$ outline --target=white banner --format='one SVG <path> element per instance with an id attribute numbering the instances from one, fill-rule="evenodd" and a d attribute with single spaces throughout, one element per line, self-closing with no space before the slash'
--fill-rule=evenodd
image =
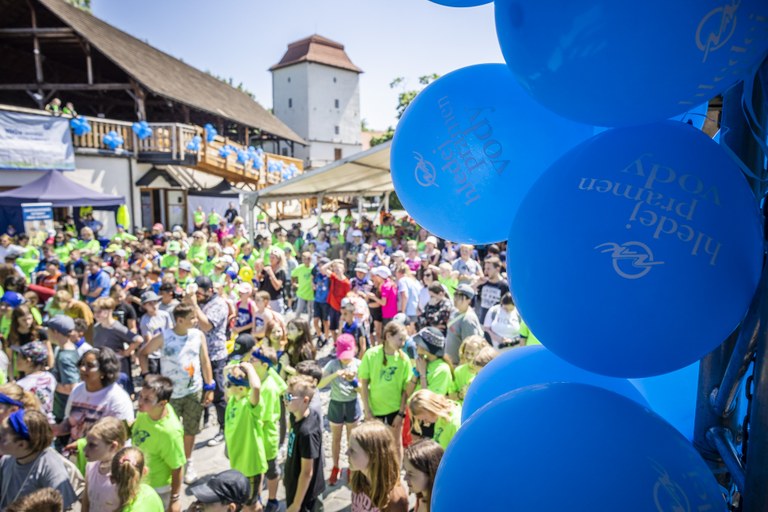
<path id="1" fill-rule="evenodd" d="M 46 116 L 4 111 L 0 111 L 0 169 L 23 170 L 75 170 L 74 150 L 69 125 L 69 118 Z"/>

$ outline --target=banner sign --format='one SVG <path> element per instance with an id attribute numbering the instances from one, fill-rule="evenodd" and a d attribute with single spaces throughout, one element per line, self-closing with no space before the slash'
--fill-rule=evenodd
<path id="1" fill-rule="evenodd" d="M 54 229 L 52 203 L 22 203 L 21 206 L 25 233 L 30 237 L 30 241 L 40 239 L 45 240 L 48 236 L 48 231 Z"/>
<path id="2" fill-rule="evenodd" d="M 55 117 L 4 111 L 0 111 L 0 169 L 19 170 L 75 170 L 74 150 L 69 125 L 69 118 Z"/>

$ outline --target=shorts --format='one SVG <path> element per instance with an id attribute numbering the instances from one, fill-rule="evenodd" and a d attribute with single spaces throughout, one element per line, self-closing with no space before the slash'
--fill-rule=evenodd
<path id="1" fill-rule="evenodd" d="M 296 315 L 298 316 L 302 314 L 306 311 L 308 317 L 312 317 L 314 310 L 314 301 L 298 298 L 296 309 Z"/>
<path id="2" fill-rule="evenodd" d="M 329 326 L 331 330 L 337 330 L 340 325 L 340 312 L 330 307 L 329 318 Z"/>
<path id="3" fill-rule="evenodd" d="M 331 310 L 330 305 L 326 302 L 314 302 L 314 318 L 318 318 L 323 321 L 327 321 L 329 317 L 330 311 Z"/>
<path id="4" fill-rule="evenodd" d="M 281 474 L 281 470 L 276 458 L 268 460 L 268 468 L 266 474 L 267 480 L 274 480 L 280 478 Z"/>
<path id="5" fill-rule="evenodd" d="M 377 307 L 375 308 L 370 308 L 370 315 L 372 320 L 376 322 L 381 322 L 382 320 L 382 309 L 381 307 Z"/>
<path id="6" fill-rule="evenodd" d="M 356 423 L 361 419 L 362 413 L 358 399 L 354 399 L 346 402 L 333 400 L 330 400 L 328 408 L 327 417 L 329 422 L 335 424 L 349 424 Z"/>
<path id="7" fill-rule="evenodd" d="M 180 398 L 171 398 L 170 403 L 179 418 L 181 418 L 184 432 L 184 435 L 193 436 L 200 432 L 200 422 L 204 408 L 201 402 L 203 393 L 199 391 Z"/>
<path id="8" fill-rule="evenodd" d="M 378 419 L 386 424 L 386 425 L 391 426 L 393 425 L 395 419 L 397 418 L 399 411 L 395 411 L 395 412 L 380 416 L 375 416 L 376 419 Z"/>

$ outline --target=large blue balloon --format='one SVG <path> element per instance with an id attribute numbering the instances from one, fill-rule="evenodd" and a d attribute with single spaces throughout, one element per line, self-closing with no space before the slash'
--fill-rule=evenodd
<path id="1" fill-rule="evenodd" d="M 407 109 L 396 130 L 391 151 L 392 178 L 399 198 L 406 210 L 422 226 L 441 237 L 454 241 L 474 243 L 489 243 L 503 240 L 508 232 L 511 216 L 526 191 L 538 176 L 558 157 L 592 134 L 592 127 L 571 122 L 558 117 L 532 101 L 516 83 L 508 69 L 503 64 L 483 64 L 460 69 L 437 80 L 420 93 Z"/>
<path id="2" fill-rule="evenodd" d="M 651 0 L 636 2 L 609 0 L 495 0 L 497 35 L 507 63 L 523 85 L 538 101 L 565 117 L 600 126 L 623 126 L 663 120 L 686 111 L 702 102 L 719 94 L 746 76 L 751 68 L 762 60 L 768 47 L 768 3 L 764 0 Z"/>
<path id="3" fill-rule="evenodd" d="M 674 427 L 689 440 L 693 439 L 694 426 L 698 385 L 699 361 L 682 369 L 666 374 L 646 378 L 630 380 L 647 401 L 651 409 Z"/>
<path id="4" fill-rule="evenodd" d="M 561 158 L 533 186 L 520 207 L 510 231 L 510 247 L 523 245 L 525 250 L 509 252 L 508 267 L 513 294 L 526 322 L 545 346 L 570 363 L 593 372 L 620 377 L 643 377 L 665 373 L 690 365 L 720 344 L 736 327 L 746 311 L 759 279 L 763 250 L 762 233 L 756 201 L 734 161 L 704 133 L 684 123 L 667 121 L 640 127 L 614 129 L 596 136 Z"/>
<path id="5" fill-rule="evenodd" d="M 466 504 L 467 509 L 482 511 L 525 511 L 548 512 L 579 511 L 602 512 L 695 511 L 701 510 L 724 511 L 725 505 L 718 485 L 706 464 L 687 440 L 654 413 L 631 400 L 603 389 L 586 385 L 558 383 L 524 388 L 504 395 L 480 410 L 462 426 L 452 440 L 441 461 L 434 484 L 431 509 L 439 512 L 463 509 L 457 504 Z"/>
<path id="6" fill-rule="evenodd" d="M 442 5 L 450 7 L 472 7 L 487 4 L 492 2 L 494 0 L 430 0 L 431 2 Z"/>
<path id="7" fill-rule="evenodd" d="M 644 406 L 649 405 L 639 390 L 628 380 L 603 376 L 583 370 L 568 363 L 559 358 L 542 345 L 505 350 L 483 369 L 474 379 L 468 390 L 462 406 L 462 420 L 466 421 L 480 408 L 502 395 L 511 391 L 531 385 L 558 382 L 580 383 L 596 386 L 621 394 Z M 580 339 L 578 335 L 573 339 Z"/>

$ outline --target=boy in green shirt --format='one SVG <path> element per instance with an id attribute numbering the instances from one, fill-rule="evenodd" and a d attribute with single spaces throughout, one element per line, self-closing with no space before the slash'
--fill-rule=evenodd
<path id="1" fill-rule="evenodd" d="M 183 427 L 169 403 L 173 390 L 173 383 L 169 378 L 158 375 L 147 375 L 143 387 L 139 395 L 139 413 L 132 427 L 132 444 L 144 453 L 149 473 L 146 482 L 156 490 L 168 512 L 181 512 L 180 494 L 183 477 L 183 467 L 186 462 L 183 439 Z"/>

